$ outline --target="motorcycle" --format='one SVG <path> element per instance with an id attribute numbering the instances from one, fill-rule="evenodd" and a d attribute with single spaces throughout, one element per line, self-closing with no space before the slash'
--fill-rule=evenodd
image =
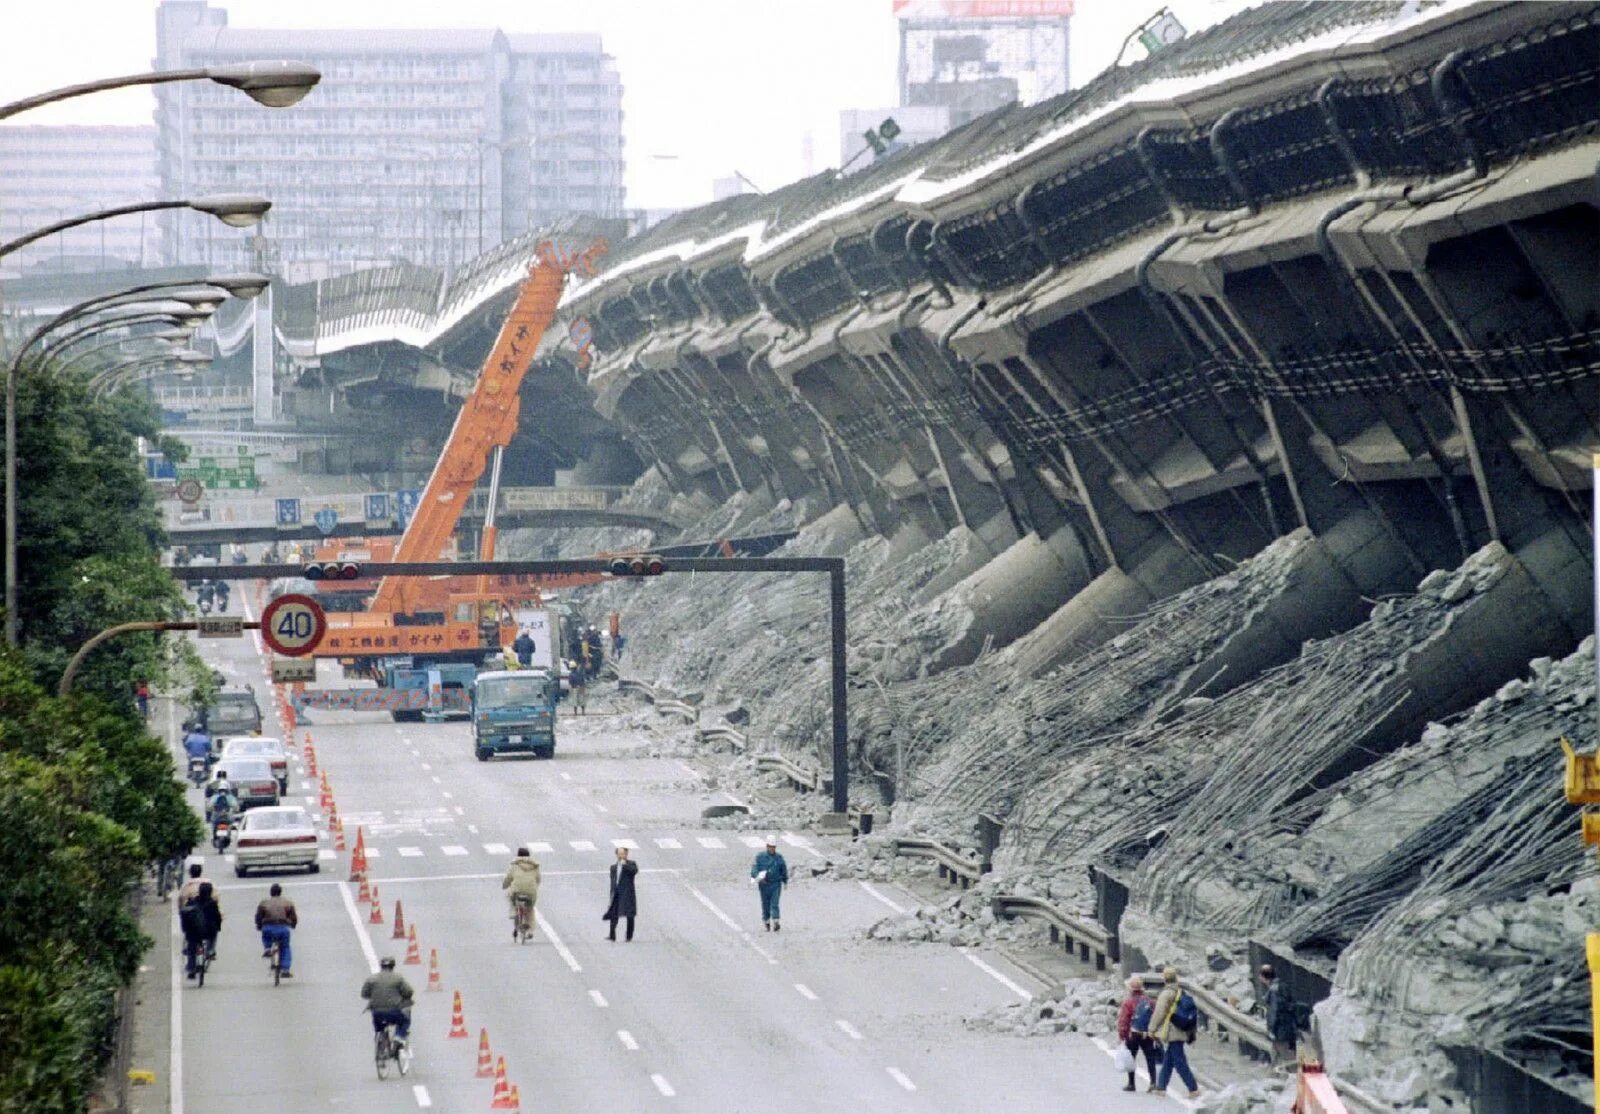
<path id="1" fill-rule="evenodd" d="M 201 615 L 208 615 L 212 609 L 212 598 L 208 595 L 200 598 L 198 602 L 198 609 Z"/>
<path id="2" fill-rule="evenodd" d="M 222 816 L 213 821 L 212 836 L 212 844 L 218 853 L 224 853 L 232 841 L 232 829 L 233 825 L 231 816 Z"/>
<path id="3" fill-rule="evenodd" d="M 190 757 L 188 764 L 188 778 L 196 788 L 201 787 L 207 779 L 209 772 L 208 768 L 209 764 L 204 757 Z"/>

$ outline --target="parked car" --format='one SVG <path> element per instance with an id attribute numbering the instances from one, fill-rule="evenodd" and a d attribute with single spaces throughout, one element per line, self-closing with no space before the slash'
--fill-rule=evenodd
<path id="1" fill-rule="evenodd" d="M 226 767 L 231 760 L 257 758 L 268 760 L 278 783 L 280 794 L 286 794 L 288 789 L 288 754 L 282 741 L 276 738 L 248 735 L 225 737 L 215 740 L 222 747 L 218 762 Z"/>
<path id="2" fill-rule="evenodd" d="M 278 781 L 268 760 L 261 758 L 241 758 L 228 763 L 219 762 L 214 769 L 214 777 L 219 778 L 225 773 L 228 781 L 232 784 L 238 797 L 240 811 L 261 807 L 279 805 L 281 796 Z M 212 795 L 213 782 L 207 786 L 207 798 Z"/>
<path id="3" fill-rule="evenodd" d="M 257 808 L 245 814 L 235 832 L 235 873 L 242 878 L 248 870 L 266 868 L 305 868 L 311 873 L 320 872 L 318 834 L 311 818 L 304 808 L 297 806 L 274 806 Z"/>
<path id="4" fill-rule="evenodd" d="M 257 703 L 253 686 L 223 688 L 209 705 L 197 710 L 197 719 L 214 739 L 232 735 L 261 734 L 263 720 L 262 713 Z"/>

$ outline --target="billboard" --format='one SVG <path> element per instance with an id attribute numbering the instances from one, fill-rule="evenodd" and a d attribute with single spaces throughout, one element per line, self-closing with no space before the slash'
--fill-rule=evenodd
<path id="1" fill-rule="evenodd" d="M 894 16 L 903 19 L 919 19 L 1061 18 L 1073 15 L 1074 0 L 893 0 Z"/>

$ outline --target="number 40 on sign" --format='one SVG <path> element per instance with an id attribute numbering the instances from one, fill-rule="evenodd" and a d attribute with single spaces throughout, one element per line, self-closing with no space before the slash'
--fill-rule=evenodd
<path id="1" fill-rule="evenodd" d="M 311 653 L 322 640 L 326 632 L 326 619 L 320 605 L 307 595 L 285 594 L 270 602 L 263 610 L 260 627 L 262 638 L 274 653 L 287 657 L 297 657 Z"/>

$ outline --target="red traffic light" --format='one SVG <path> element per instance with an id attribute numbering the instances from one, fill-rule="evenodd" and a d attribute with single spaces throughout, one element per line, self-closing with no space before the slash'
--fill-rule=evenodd
<path id="1" fill-rule="evenodd" d="M 609 565 L 610 574 L 615 577 L 629 577 L 658 576 L 666 571 L 666 562 L 661 556 L 652 554 L 641 554 L 630 556 L 613 558 Z"/>
<path id="2" fill-rule="evenodd" d="M 355 580 L 361 575 L 360 567 L 354 562 L 332 562 L 310 563 L 303 568 L 303 578 L 310 580 Z"/>

